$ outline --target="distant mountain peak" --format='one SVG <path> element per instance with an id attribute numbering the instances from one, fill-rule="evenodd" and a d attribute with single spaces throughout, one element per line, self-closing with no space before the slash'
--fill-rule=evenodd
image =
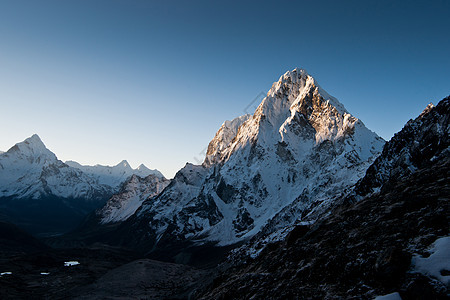
<path id="1" fill-rule="evenodd" d="M 37 134 L 33 134 L 32 136 L 24 140 L 23 142 L 19 143 L 18 144 L 18 145 L 22 145 L 25 144 L 37 149 L 37 148 L 46 149 L 48 150 L 45 145 Z"/>
<path id="2" fill-rule="evenodd" d="M 150 175 L 154 175 L 160 178 L 165 178 L 158 170 L 152 170 L 141 164 L 137 169 L 133 169 L 130 165 L 127 160 L 124 160 L 114 166 L 94 165 L 96 166 L 82 165 L 73 161 L 65 161 L 69 166 L 74 167 L 81 170 L 86 173 L 98 178 L 100 183 L 106 184 L 117 188 L 129 177 L 133 175 L 133 174 L 138 176 L 144 178 Z"/>
<path id="3" fill-rule="evenodd" d="M 0 198 L 5 197 L 15 200 L 2 202 L 2 213 L 11 213 L 11 217 L 23 223 L 28 229 L 39 233 L 62 232 L 73 228 L 85 214 L 104 205 L 113 194 L 119 192 L 123 183 L 134 174 L 138 174 L 139 178 L 134 178 L 134 182 L 155 182 L 155 191 L 159 192 L 168 182 L 158 170 L 149 170 L 141 166 L 140 170 L 133 170 L 125 159 L 115 167 L 103 166 L 83 166 L 73 161 L 62 162 L 46 147 L 38 135 L 35 134 L 23 141 L 16 144 L 5 153 L 0 154 Z M 130 210 L 130 203 L 127 207 L 127 212 L 135 212 Z M 148 192 L 143 187 L 143 192 Z"/>
<path id="4" fill-rule="evenodd" d="M 33 134 L 32 136 L 28 138 L 23 141 L 16 144 L 7 151 L 7 154 L 12 155 L 18 155 L 22 157 L 27 157 L 30 162 L 36 161 L 43 162 L 46 160 L 42 159 L 37 160 L 37 158 L 41 158 L 45 157 L 47 161 L 48 160 L 52 161 L 56 161 L 57 159 L 56 155 L 48 149 L 37 134 Z"/>
<path id="5" fill-rule="evenodd" d="M 47 148 L 36 133 L 23 141 L 16 144 L 0 157 L 0 197 L 11 197 L 39 199 L 43 197 L 52 196 L 67 198 L 80 198 L 84 197 L 91 199 L 95 202 L 95 195 L 110 194 L 111 188 L 103 186 L 97 184 L 94 179 L 71 167 L 57 159 L 56 155 Z"/>
<path id="6" fill-rule="evenodd" d="M 120 163 L 115 166 L 116 167 L 129 168 L 131 169 L 131 167 L 127 160 L 122 160 Z"/>
<path id="7" fill-rule="evenodd" d="M 26 139 L 26 141 L 30 141 L 43 144 L 42 140 L 41 139 L 37 134 L 33 134 L 32 136 Z"/>
<path id="8" fill-rule="evenodd" d="M 140 164 L 137 168 L 138 171 L 149 171 L 151 170 L 144 165 L 145 164 Z"/>

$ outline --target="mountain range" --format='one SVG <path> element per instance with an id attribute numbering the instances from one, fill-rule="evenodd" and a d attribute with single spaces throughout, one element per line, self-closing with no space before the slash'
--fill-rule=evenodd
<path id="1" fill-rule="evenodd" d="M 163 268 L 175 269 L 179 263 L 203 268 L 200 272 L 188 269 L 199 278 L 182 293 L 183 297 L 210 299 L 320 298 L 325 299 L 356 298 L 368 299 L 387 294 L 407 299 L 445 299 L 448 295 L 448 260 L 438 258 L 448 250 L 449 222 L 448 190 L 450 153 L 450 96 L 435 106 L 431 104 L 415 119 L 410 121 L 388 143 L 370 130 L 335 98 L 329 95 L 305 70 L 295 69 L 285 73 L 271 87 L 253 115 L 247 114 L 223 123 L 209 144 L 204 162 L 200 166 L 188 163 L 169 181 L 159 171 L 140 166 L 133 170 L 125 160 L 115 166 L 83 166 L 73 161 L 61 162 L 35 135 L 0 155 L 0 204 L 2 219 L 14 223 L 36 235 L 67 234 L 44 239 L 52 247 L 92 249 L 101 245 L 107 249 L 126 249 L 143 258 L 171 262 Z M 126 272 L 148 280 L 142 268 L 162 268 L 162 263 L 150 260 L 131 264 L 108 275 L 110 279 L 127 277 Z M 96 288 L 91 286 L 78 293 L 92 296 Z M 24 248 L 45 247 L 32 240 Z M 14 227 L 4 225 L 8 232 L 20 232 Z M 17 245 L 16 241 L 5 241 L 4 245 Z M 98 298 L 106 297 L 108 291 L 104 289 Z"/>
<path id="2" fill-rule="evenodd" d="M 159 171 L 147 169 L 143 164 L 134 171 L 125 160 L 114 167 L 102 166 L 83 166 L 75 162 L 69 162 L 65 163 L 57 159 L 56 155 L 47 148 L 36 134 L 10 148 L 7 152 L 0 154 L 0 205 L 2 212 L 8 219 L 35 234 L 53 234 L 62 233 L 75 227 L 89 212 L 104 205 L 111 196 L 119 191 L 122 184 L 132 175 L 149 176 L 164 179 Z"/>

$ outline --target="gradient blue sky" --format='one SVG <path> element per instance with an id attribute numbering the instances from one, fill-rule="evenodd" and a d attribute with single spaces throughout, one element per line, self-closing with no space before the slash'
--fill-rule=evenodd
<path id="1" fill-rule="evenodd" d="M 113 165 L 126 158 L 134 168 L 141 163 L 160 170 L 169 178 L 188 161 L 195 163 L 224 120 L 241 115 L 249 103 L 262 92 L 266 92 L 281 74 L 296 67 L 305 68 L 327 92 L 338 98 L 352 114 L 359 118 L 371 129 L 386 139 L 401 129 L 405 122 L 419 114 L 430 101 L 435 103 L 450 93 L 450 1 L 221 1 L 44 1 L 0 0 L 0 150 L 5 150 L 34 133 L 38 133 L 47 146 L 62 160 L 75 160 L 81 163 Z"/>

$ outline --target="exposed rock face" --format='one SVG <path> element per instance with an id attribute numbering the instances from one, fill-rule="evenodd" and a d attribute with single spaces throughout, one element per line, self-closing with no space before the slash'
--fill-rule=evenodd
<path id="1" fill-rule="evenodd" d="M 303 70 L 296 69 L 283 75 L 272 87 L 253 115 L 240 117 L 232 121 L 225 122 L 209 145 L 206 159 L 202 166 L 188 165 L 178 172 L 171 184 L 158 196 L 148 199 L 136 213 L 124 226 L 129 228 L 127 232 L 140 232 L 136 240 L 146 240 L 151 249 L 160 246 L 163 241 L 181 242 L 190 241 L 199 244 L 212 242 L 222 246 L 246 240 L 262 230 L 275 231 L 293 223 L 302 211 L 306 215 L 312 205 L 317 203 L 326 208 L 331 195 L 340 193 L 357 182 L 364 174 L 367 168 L 381 151 L 384 141 L 374 133 L 367 129 L 362 122 L 348 113 L 343 105 L 317 85 L 316 81 Z M 269 219 L 272 225 L 267 227 Z"/>
<path id="2" fill-rule="evenodd" d="M 450 107 L 449 97 L 442 100 L 436 108 L 431 104 L 414 120 L 410 120 L 399 133 L 398 132 L 384 148 L 382 154 L 368 170 L 366 176 L 357 184 L 356 189 L 357 194 L 363 196 L 378 189 L 391 178 L 401 177 L 409 175 L 413 173 L 418 169 L 422 168 L 431 164 L 436 160 L 440 160 L 450 155 L 449 123 L 450 117 L 449 113 Z"/>
<path id="3" fill-rule="evenodd" d="M 372 299 L 376 296 L 397 292 L 404 299 L 446 299 L 449 295 L 447 286 L 438 278 L 421 274 L 411 263 L 412 256 L 427 257 L 428 248 L 440 237 L 449 236 L 449 221 L 450 169 L 448 116 L 450 112 L 450 98 L 445 98 L 434 108 L 428 109 L 417 119 L 409 123 L 385 146 L 382 154 L 358 184 L 359 191 L 374 191 L 355 203 L 349 198 L 327 216 L 313 224 L 298 225 L 292 228 L 284 240 L 269 245 L 254 259 L 244 255 L 232 262 L 238 264 L 230 268 L 223 264 L 223 272 L 210 287 L 198 294 L 198 298 L 233 299 L 265 299 L 269 298 L 284 299 L 307 299 L 311 298 L 330 299 Z M 374 169 L 382 164 L 383 174 L 391 174 L 379 180 L 373 180 Z M 400 169 L 411 172 L 398 172 L 399 164 L 383 162 L 406 162 Z M 448 275 L 449 271 L 444 267 L 439 273 Z"/>

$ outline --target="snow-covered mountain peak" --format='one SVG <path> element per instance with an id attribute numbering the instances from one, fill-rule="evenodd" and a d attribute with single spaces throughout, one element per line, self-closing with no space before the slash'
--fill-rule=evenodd
<path id="1" fill-rule="evenodd" d="M 151 170 L 144 165 L 145 164 L 140 164 L 137 168 L 138 171 L 149 171 Z"/>
<path id="2" fill-rule="evenodd" d="M 23 151 L 30 151 L 38 153 L 45 153 L 50 152 L 42 141 L 38 135 L 35 134 L 21 142 L 18 143 L 7 151 L 8 152 L 13 152 L 18 150 Z"/>
<path id="3" fill-rule="evenodd" d="M 65 163 L 57 159 L 56 155 L 48 150 L 37 134 L 33 135 L 22 142 L 18 143 L 6 152 L 0 154 L 0 198 L 7 197 L 7 201 L 1 201 L 2 207 L 2 213 L 17 215 L 17 220 L 22 220 L 26 226 L 34 227 L 34 221 L 38 225 L 36 231 L 42 230 L 52 232 L 58 232 L 68 230 L 70 226 L 75 226 L 84 215 L 104 204 L 115 193 L 119 192 L 120 185 L 132 176 L 130 184 L 136 186 L 150 184 L 152 188 L 148 190 L 143 187 L 139 191 L 150 194 L 159 192 L 169 183 L 159 171 L 149 169 L 142 165 L 139 170 L 133 170 L 126 160 L 114 167 L 102 166 L 83 166 L 76 162 L 72 161 Z M 133 201 L 127 209 L 128 213 L 133 213 Z M 51 219 L 48 226 L 46 218 Z M 138 197 L 134 200 L 144 200 Z M 132 177 L 135 174 L 139 176 Z"/>
<path id="4" fill-rule="evenodd" d="M 10 161 L 13 160 L 17 162 L 21 161 L 25 161 L 28 163 L 37 164 L 44 165 L 42 164 L 53 162 L 57 160 L 56 155 L 46 148 L 46 147 L 38 135 L 34 134 L 34 135 L 17 144 L 10 148 L 7 152 L 2 154 L 3 157 L 9 157 Z"/>
<path id="5" fill-rule="evenodd" d="M 320 86 L 315 79 L 304 70 L 297 68 L 282 75 L 278 81 L 274 83 L 269 91 L 265 100 L 261 104 L 261 113 L 267 115 L 272 110 L 283 112 L 289 107 L 301 104 L 306 112 L 311 112 L 314 110 L 322 110 L 330 107 L 336 109 L 341 114 L 348 113 L 343 104 L 329 94 L 322 88 Z M 305 97 L 313 95 L 317 97 L 316 101 L 304 101 Z M 285 105 L 280 105 L 279 100 Z"/>
<path id="6" fill-rule="evenodd" d="M 301 78 L 304 78 L 311 77 L 305 69 L 299 68 L 298 67 L 290 71 L 288 71 L 282 75 L 280 77 L 278 81 L 278 82 L 287 81 L 296 81 Z"/>
<path id="7" fill-rule="evenodd" d="M 33 134 L 32 136 L 26 139 L 25 139 L 23 143 L 27 144 L 36 148 L 46 148 L 46 147 L 40 138 L 37 134 Z"/>
<path id="8" fill-rule="evenodd" d="M 127 160 L 122 160 L 120 163 L 113 167 L 113 168 L 123 170 L 125 171 L 132 170 L 131 166 L 130 165 Z"/>
<path id="9" fill-rule="evenodd" d="M 171 184 L 152 200 L 143 202 L 143 206 L 136 213 L 137 217 L 147 219 L 139 224 L 148 224 L 156 242 L 163 235 L 171 236 L 166 240 L 187 239 L 215 241 L 225 245 L 246 239 L 261 231 L 271 233 L 309 214 L 316 206 L 327 207 L 334 197 L 349 188 L 363 176 L 367 168 L 382 150 L 385 141 L 366 128 L 363 123 L 351 115 L 339 101 L 325 92 L 307 72 L 300 68 L 283 74 L 273 85 L 252 116 L 246 115 L 223 123 L 208 147 L 206 158 L 202 166 L 187 165 L 176 174 Z"/>
<path id="10" fill-rule="evenodd" d="M 214 163 L 222 163 L 229 159 L 234 152 L 244 148 L 248 145 L 257 145 L 268 150 L 278 143 L 297 149 L 297 151 L 304 152 L 314 146 L 318 146 L 325 141 L 342 141 L 351 136 L 355 144 L 362 143 L 372 143 L 378 141 L 374 148 L 377 148 L 385 142 L 375 134 L 366 128 L 362 122 L 350 114 L 338 100 L 331 96 L 318 85 L 315 79 L 302 69 L 296 69 L 285 73 L 271 88 L 256 110 L 252 117 L 244 116 L 224 123 L 208 147 L 207 156 L 205 160 L 205 166 L 209 166 Z M 365 150 L 370 150 L 372 145 L 364 148 L 361 159 L 366 160 L 374 154 Z"/>

